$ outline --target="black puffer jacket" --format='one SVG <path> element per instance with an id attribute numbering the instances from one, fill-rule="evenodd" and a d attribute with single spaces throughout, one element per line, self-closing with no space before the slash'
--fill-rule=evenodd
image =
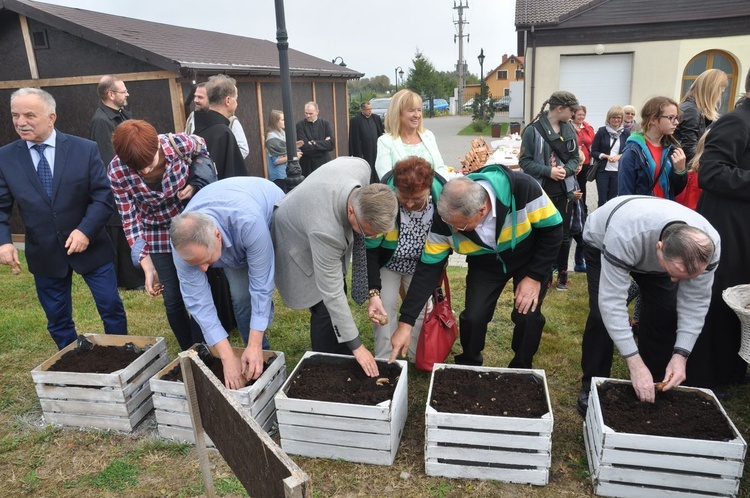
<path id="1" fill-rule="evenodd" d="M 683 114 L 682 120 L 675 129 L 674 136 L 680 143 L 686 155 L 687 164 L 689 165 L 695 155 L 696 144 L 711 122 L 704 117 L 693 99 L 689 98 L 679 106 Z"/>

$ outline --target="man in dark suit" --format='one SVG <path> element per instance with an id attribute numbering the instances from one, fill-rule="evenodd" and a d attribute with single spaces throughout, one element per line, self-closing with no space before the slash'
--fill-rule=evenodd
<path id="1" fill-rule="evenodd" d="M 106 75 L 101 78 L 97 88 L 100 101 L 91 120 L 90 134 L 89 138 L 97 144 L 105 169 L 115 156 L 114 148 L 112 142 L 112 135 L 116 127 L 123 122 L 132 118 L 132 114 L 126 109 L 129 93 L 123 81 L 112 75 Z M 130 248 L 122 227 L 122 221 L 116 207 L 106 224 L 106 229 L 113 242 L 115 253 L 114 263 L 119 287 L 131 290 L 136 289 L 143 289 L 145 284 L 145 277 L 142 269 L 133 265 L 131 259 Z"/>
<path id="2" fill-rule="evenodd" d="M 17 248 L 12 244 L 9 221 L 14 200 L 18 205 L 26 230 L 26 257 L 30 271 L 34 276 L 38 298 L 46 314 L 48 330 L 60 350 L 75 341 L 77 335 L 72 316 L 71 288 L 73 271 L 81 275 L 91 291 L 104 326 L 105 333 L 127 335 L 127 323 L 123 304 L 117 291 L 113 259 L 113 246 L 104 228 L 105 223 L 112 212 L 112 193 L 96 143 L 59 132 L 54 127 L 56 118 L 54 98 L 46 91 L 34 88 L 22 88 L 11 94 L 11 113 L 14 126 L 21 139 L 0 148 L 0 263 L 18 268 L 20 264 Z"/>
<path id="3" fill-rule="evenodd" d="M 377 152 L 377 143 L 378 139 L 384 132 L 384 128 L 380 116 L 372 114 L 372 104 L 369 102 L 363 102 L 360 107 L 361 113 L 351 119 L 349 133 L 349 155 L 362 158 L 370 164 L 371 170 L 371 184 L 379 182 L 379 178 L 375 168 L 375 164 Z"/>
<path id="4" fill-rule="evenodd" d="M 300 121 L 296 125 L 297 139 L 302 142 L 300 149 L 303 154 L 300 163 L 304 177 L 308 176 L 319 167 L 331 160 L 331 152 L 335 147 L 334 132 L 331 124 L 327 121 L 319 118 L 319 108 L 316 102 L 310 101 L 304 106 L 305 119 Z"/>

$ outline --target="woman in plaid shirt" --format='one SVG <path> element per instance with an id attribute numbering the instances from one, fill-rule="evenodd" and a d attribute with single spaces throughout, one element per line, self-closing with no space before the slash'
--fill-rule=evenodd
<path id="1" fill-rule="evenodd" d="M 151 124 L 141 120 L 128 120 L 117 127 L 113 135 L 113 143 L 116 155 L 107 168 L 116 205 L 123 223 L 123 228 L 131 249 L 131 258 L 134 265 L 139 265 L 144 269 L 146 290 L 152 296 L 163 294 L 168 322 L 183 351 L 196 342 L 204 342 L 201 330 L 185 309 L 171 252 L 169 233 L 171 219 L 182 211 L 190 198 L 209 181 L 190 175 L 190 165 L 186 159 L 195 156 L 209 156 L 203 138 L 185 134 L 159 135 Z"/>

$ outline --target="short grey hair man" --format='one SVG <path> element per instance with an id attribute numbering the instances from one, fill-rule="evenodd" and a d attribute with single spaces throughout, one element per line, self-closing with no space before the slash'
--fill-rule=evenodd
<path id="1" fill-rule="evenodd" d="M 208 97 L 209 105 L 213 106 L 221 104 L 227 97 L 233 97 L 237 92 L 236 81 L 235 79 L 222 74 L 218 74 L 210 77 L 206 88 Z"/>
<path id="2" fill-rule="evenodd" d="M 214 235 L 217 228 L 214 220 L 209 216 L 200 212 L 185 212 L 172 218 L 169 232 L 172 244 L 177 251 L 189 245 L 194 244 L 204 248 L 211 253 L 215 247 L 217 240 Z"/>
<path id="3" fill-rule="evenodd" d="M 368 224 L 378 234 L 386 233 L 394 229 L 394 221 L 398 210 L 398 206 L 391 188 L 384 184 L 373 184 L 362 188 L 352 198 L 351 203 L 359 220 Z"/>
<path id="4" fill-rule="evenodd" d="M 47 115 L 56 114 L 56 101 L 52 95 L 44 90 L 38 88 L 28 87 L 21 88 L 13 92 L 10 99 L 11 105 L 15 99 L 19 97 L 23 97 L 29 95 L 35 95 L 41 99 Z"/>
<path id="5" fill-rule="evenodd" d="M 439 215 L 444 219 L 457 215 L 468 218 L 473 216 L 485 205 L 488 195 L 486 190 L 479 184 L 473 180 L 465 177 L 458 177 L 446 183 L 438 200 L 437 206 Z"/>

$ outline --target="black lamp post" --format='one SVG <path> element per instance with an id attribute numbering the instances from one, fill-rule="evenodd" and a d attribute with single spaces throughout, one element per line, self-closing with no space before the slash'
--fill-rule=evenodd
<path id="1" fill-rule="evenodd" d="M 283 0 L 275 0 L 276 27 L 277 45 L 279 56 L 280 79 L 282 98 L 282 106 L 284 115 L 290 117 L 290 122 L 293 115 L 292 95 L 291 76 L 289 67 L 288 50 L 289 45 L 285 19 L 284 3 Z M 300 181 L 299 165 L 296 150 L 296 130 L 294 126 L 289 126 L 285 128 L 285 132 L 287 151 L 287 172 L 288 178 L 292 179 L 296 178 Z"/>
<path id="2" fill-rule="evenodd" d="M 403 80 L 404 72 L 400 65 L 394 69 L 395 85 L 396 91 L 398 91 L 399 83 L 399 77 L 400 75 L 402 82 Z"/>
<path id="3" fill-rule="evenodd" d="M 342 61 L 339 63 L 340 66 L 345 67 L 347 66 L 342 57 L 340 56 L 336 56 L 331 62 L 335 64 L 337 60 L 338 60 Z"/>
<path id="4" fill-rule="evenodd" d="M 481 100 L 480 103 L 480 107 L 481 115 L 484 116 L 483 108 L 485 104 L 485 94 L 484 90 L 485 84 L 483 73 L 483 63 L 485 59 L 485 55 L 483 53 L 483 48 L 482 48 L 478 57 L 478 60 L 480 64 L 480 96 Z"/>

